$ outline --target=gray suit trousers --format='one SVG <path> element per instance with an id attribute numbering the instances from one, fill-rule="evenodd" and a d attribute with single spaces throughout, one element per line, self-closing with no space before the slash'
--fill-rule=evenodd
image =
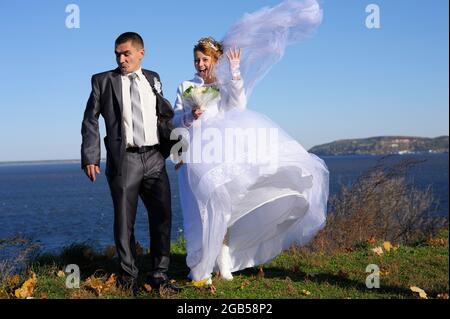
<path id="1" fill-rule="evenodd" d="M 155 149 L 142 154 L 129 152 L 125 152 L 121 176 L 107 177 L 114 205 L 114 237 L 122 274 L 138 278 L 138 269 L 136 265 L 136 245 L 134 233 L 134 227 L 139 196 L 147 209 L 149 219 L 151 272 L 165 274 L 169 266 L 171 222 L 171 196 L 170 187 L 165 165 L 165 160 L 158 150 Z"/>

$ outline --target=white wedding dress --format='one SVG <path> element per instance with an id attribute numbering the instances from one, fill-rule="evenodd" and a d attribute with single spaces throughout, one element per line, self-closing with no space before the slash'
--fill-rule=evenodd
<path id="1" fill-rule="evenodd" d="M 225 238 L 229 271 L 234 271 L 266 263 L 294 244 L 305 245 L 325 225 L 329 183 L 327 167 L 321 159 L 305 150 L 300 144 L 266 116 L 246 108 L 247 101 L 254 86 L 281 57 L 287 45 L 309 34 L 321 22 L 321 11 L 315 0 L 302 1 L 286 1 L 276 7 L 264 9 L 244 17 L 227 35 L 224 40 L 225 48 L 235 46 L 243 49 L 244 55 L 241 60 L 242 81 L 228 80 L 232 77 L 223 60 L 218 66 L 217 71 L 220 96 L 205 106 L 205 111 L 198 121 L 193 121 L 190 108 L 183 100 L 182 93 L 190 86 L 204 86 L 203 80 L 198 76 L 192 80 L 183 82 L 178 89 L 174 122 L 177 127 L 185 129 L 189 148 L 183 155 L 184 163 L 178 171 L 180 196 L 183 213 L 188 265 L 191 279 L 198 281 L 211 278 L 211 272 L 219 270 L 218 259 L 223 248 Z M 230 150 L 221 146 L 227 145 L 227 133 L 229 129 L 241 137 L 248 133 L 249 140 L 257 143 L 240 143 L 238 155 L 227 159 Z M 282 106 L 275 106 L 281 111 L 290 112 Z M 256 132 L 256 139 L 251 138 L 252 132 Z M 267 43 L 273 43 L 273 47 L 269 48 Z"/>

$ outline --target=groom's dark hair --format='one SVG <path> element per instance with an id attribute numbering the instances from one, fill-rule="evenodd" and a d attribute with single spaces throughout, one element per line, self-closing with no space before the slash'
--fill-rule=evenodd
<path id="1" fill-rule="evenodd" d="M 144 48 L 144 42 L 142 38 L 138 33 L 132 32 L 127 32 L 122 34 L 116 39 L 115 43 L 115 47 L 116 47 L 121 44 L 131 41 L 133 46 L 141 48 Z"/>

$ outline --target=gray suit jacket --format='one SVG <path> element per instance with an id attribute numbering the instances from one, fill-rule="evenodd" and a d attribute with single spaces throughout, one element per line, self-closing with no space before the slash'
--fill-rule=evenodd
<path id="1" fill-rule="evenodd" d="M 121 175 L 121 169 L 126 147 L 125 133 L 122 116 L 123 112 L 121 72 L 117 69 L 94 75 L 91 80 L 92 86 L 92 91 L 88 100 L 82 124 L 82 129 L 81 162 L 82 168 L 89 164 L 100 165 L 100 135 L 98 121 L 100 114 L 104 118 L 107 136 L 104 139 L 107 155 L 106 175 L 110 176 Z M 142 69 L 143 73 L 149 82 L 156 96 L 157 106 L 156 106 L 158 121 L 158 132 L 160 144 L 159 150 L 165 159 L 169 156 L 171 147 L 178 141 L 170 141 L 170 135 L 173 128 L 172 121 L 174 114 L 171 104 L 163 97 L 162 90 L 160 94 L 154 89 L 155 77 L 160 82 L 159 75 L 154 72 Z"/>

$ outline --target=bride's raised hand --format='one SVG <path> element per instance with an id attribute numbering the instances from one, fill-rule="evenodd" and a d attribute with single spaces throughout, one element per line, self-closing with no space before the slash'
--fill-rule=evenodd
<path id="1" fill-rule="evenodd" d="M 234 49 L 230 48 L 228 52 L 226 54 L 229 62 L 231 74 L 232 74 L 233 80 L 240 80 L 241 78 L 240 69 L 241 49 L 238 50 L 236 47 Z"/>

